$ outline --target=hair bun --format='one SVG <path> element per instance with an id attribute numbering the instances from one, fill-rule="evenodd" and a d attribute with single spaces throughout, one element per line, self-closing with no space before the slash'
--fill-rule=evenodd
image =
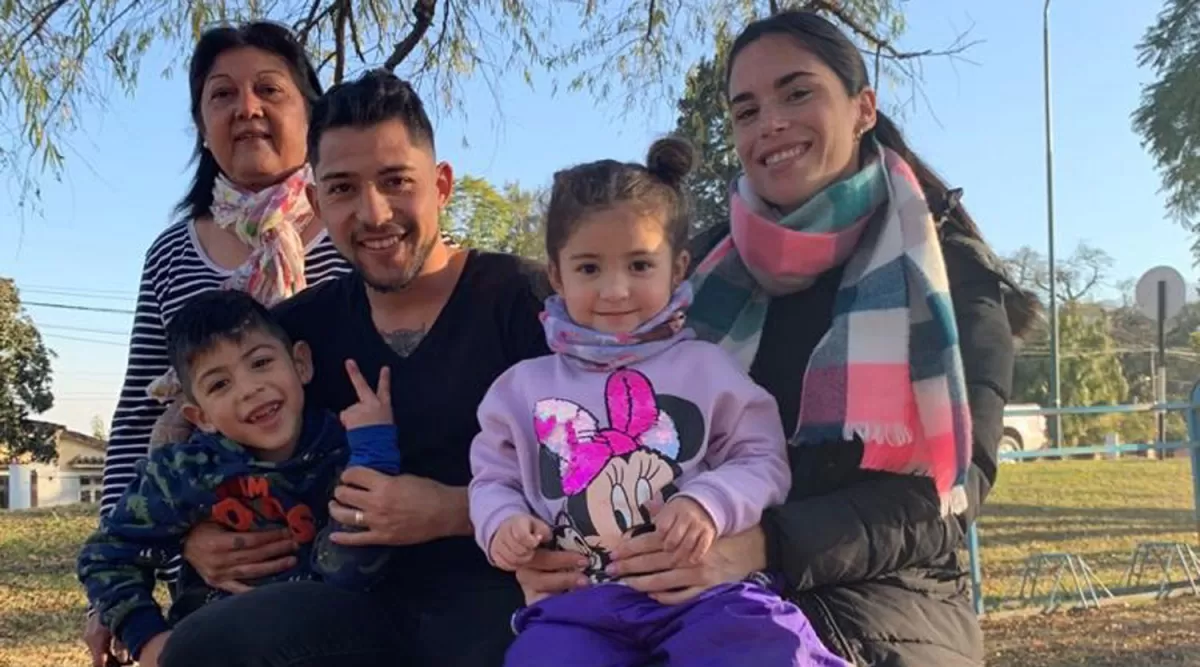
<path id="1" fill-rule="evenodd" d="M 654 176 L 666 184 L 674 188 L 679 187 L 695 166 L 697 159 L 696 152 L 691 143 L 681 137 L 669 136 L 656 140 L 650 147 L 646 161 L 646 168 Z"/>

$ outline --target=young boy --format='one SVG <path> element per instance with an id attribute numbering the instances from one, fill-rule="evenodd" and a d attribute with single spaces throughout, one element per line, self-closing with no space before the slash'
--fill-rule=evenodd
<path id="1" fill-rule="evenodd" d="M 198 523 L 211 520 L 238 532 L 288 527 L 298 547 L 296 567 L 250 585 L 315 577 L 346 588 L 367 589 L 389 548 L 336 546 L 327 536 L 337 530 L 356 530 L 328 520 L 328 501 L 343 465 L 364 465 L 388 475 L 398 474 L 400 466 L 391 406 L 388 368 L 382 370 L 377 391 L 372 391 L 352 361 L 346 366 L 360 401 L 341 413 L 341 423 L 330 413 L 305 409 L 304 386 L 312 377 L 311 354 L 305 342 L 293 343 L 267 310 L 243 292 L 221 290 L 199 294 L 177 313 L 167 329 L 168 355 L 184 389 L 184 414 L 197 428 L 189 441 L 156 449 L 138 465 L 136 476 L 119 501 L 82 548 L 77 573 L 103 622 L 142 665 L 155 665 L 172 625 L 189 612 L 227 594 L 209 586 L 185 563 L 175 586 L 169 620 L 165 619 L 153 596 L 155 570 L 163 564 L 161 552 L 178 551 L 180 540 Z"/>

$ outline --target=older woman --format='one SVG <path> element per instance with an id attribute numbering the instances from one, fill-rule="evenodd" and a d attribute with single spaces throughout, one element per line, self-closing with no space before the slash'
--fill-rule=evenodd
<path id="1" fill-rule="evenodd" d="M 1014 330 L 1024 329 L 1035 311 L 1029 297 L 1009 284 L 956 195 L 907 147 L 895 126 L 877 109 L 864 61 L 855 46 L 834 25 L 814 14 L 790 11 L 753 23 L 733 42 L 726 82 L 735 146 L 745 173 L 733 185 L 731 219 L 695 240 L 697 296 L 688 320 L 700 333 L 736 354 L 756 381 L 775 397 L 791 441 L 792 491 L 786 503 L 766 512 L 760 527 L 719 542 L 702 565 L 672 570 L 655 534 L 635 538 L 617 557 L 616 572 L 633 586 L 666 601 L 685 599 L 718 582 L 740 579 L 760 570 L 778 574 L 785 594 L 802 608 L 828 646 L 856 664 L 877 666 L 982 665 L 982 637 L 956 551 L 967 520 L 977 511 L 995 480 L 997 444 L 1011 381 Z M 520 577 L 528 599 L 577 584 L 572 574 L 546 572 L 564 565 L 559 554 L 542 554 Z"/>
<path id="2" fill-rule="evenodd" d="M 180 219 L 161 233 L 146 253 L 130 346 L 129 360 L 105 461 L 101 514 L 107 513 L 130 481 L 136 463 L 147 455 L 152 430 L 164 412 L 169 391 L 150 397 L 151 383 L 169 376 L 163 328 L 185 301 L 201 291 L 225 287 L 247 290 L 270 305 L 308 286 L 350 271 L 311 210 L 304 190 L 311 178 L 306 161 L 306 139 L 310 108 L 320 94 L 320 83 L 301 45 L 286 28 L 264 21 L 233 27 L 218 27 L 203 33 L 192 54 L 189 73 L 192 117 L 196 128 L 196 169 L 191 187 L 177 207 Z M 236 587 L 236 580 L 268 575 L 286 569 L 292 545 L 288 531 L 243 536 L 243 570 L 211 573 L 214 584 Z M 102 664 L 110 637 L 89 617 L 88 643 L 96 665 Z"/>

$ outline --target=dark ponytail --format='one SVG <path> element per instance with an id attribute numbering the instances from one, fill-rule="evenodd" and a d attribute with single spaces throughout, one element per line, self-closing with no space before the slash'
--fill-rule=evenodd
<path id="1" fill-rule="evenodd" d="M 976 224 L 966 210 L 952 199 L 950 188 L 922 159 L 913 152 L 904 139 L 901 130 L 881 111 L 876 111 L 876 126 L 864 136 L 874 138 L 878 143 L 899 155 L 912 169 L 921 187 L 930 210 L 940 224 L 949 224 L 955 230 L 974 239 L 982 240 L 982 235 Z"/>
<path id="2" fill-rule="evenodd" d="M 1041 307 L 1036 295 L 1014 284 L 1002 265 L 987 245 L 977 225 L 959 201 L 961 190 L 953 190 L 907 145 L 899 128 L 881 111 L 877 111 L 875 127 L 863 138 L 872 137 L 880 144 L 896 153 L 909 164 L 918 180 L 944 243 L 951 239 L 959 240 L 1006 286 L 1005 305 L 1013 333 L 1018 336 L 1025 335 L 1040 316 Z M 753 22 L 738 35 L 730 49 L 726 67 L 726 88 L 736 56 L 747 46 L 768 35 L 782 35 L 796 40 L 807 50 L 827 65 L 839 79 L 849 95 L 856 95 L 869 86 L 867 68 L 859 50 L 836 25 L 815 13 L 800 11 L 787 11 Z"/>
<path id="3" fill-rule="evenodd" d="M 1008 287 L 1004 302 L 1011 329 L 1018 338 L 1028 333 L 1041 316 L 1040 302 L 1035 294 L 1015 284 L 987 245 L 978 226 L 965 208 L 958 202 L 962 190 L 953 190 L 907 145 L 899 128 L 881 111 L 877 111 L 875 127 L 868 133 L 881 145 L 893 151 L 908 163 L 922 188 L 927 204 L 939 227 L 939 232 L 944 241 L 955 236 L 964 237 L 966 247 Z"/>
<path id="4" fill-rule="evenodd" d="M 313 106 L 321 94 L 321 83 L 303 47 L 287 27 L 267 21 L 258 21 L 235 26 L 220 26 L 207 30 L 202 34 L 193 51 L 189 66 L 190 111 L 196 131 L 193 159 L 197 165 L 188 191 L 175 208 L 176 215 L 181 219 L 196 219 L 210 216 L 215 182 L 221 171 L 213 155 L 204 145 L 201 107 L 204 85 L 211 70 L 219 56 L 230 50 L 251 47 L 279 56 L 288 65 L 289 73 L 304 99 L 310 116 Z"/>

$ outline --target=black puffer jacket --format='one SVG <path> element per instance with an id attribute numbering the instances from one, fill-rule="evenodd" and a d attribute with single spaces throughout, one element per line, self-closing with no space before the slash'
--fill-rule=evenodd
<path id="1" fill-rule="evenodd" d="M 787 502 L 763 514 L 769 569 L 785 575 L 789 597 L 803 609 L 829 647 L 858 664 L 873 667 L 952 667 L 984 664 L 981 630 L 970 603 L 969 579 L 956 554 L 967 521 L 974 516 L 996 479 L 998 442 L 1002 432 L 1002 411 L 1010 392 L 1015 344 L 1004 306 L 1003 280 L 989 252 L 978 243 L 954 232 L 945 232 L 942 243 L 961 342 L 974 435 L 973 460 L 969 484 L 970 510 L 966 517 L 942 519 L 934 486 L 929 478 L 869 472 L 859 469 L 861 443 L 845 442 L 790 450 L 794 485 Z M 795 428 L 804 369 L 814 348 L 831 324 L 834 294 L 841 278 L 841 271 L 831 271 L 806 291 L 775 299 L 770 306 L 751 376 L 776 397 L 788 433 Z M 728 229 L 710 229 L 692 243 L 693 256 L 702 257 Z"/>

